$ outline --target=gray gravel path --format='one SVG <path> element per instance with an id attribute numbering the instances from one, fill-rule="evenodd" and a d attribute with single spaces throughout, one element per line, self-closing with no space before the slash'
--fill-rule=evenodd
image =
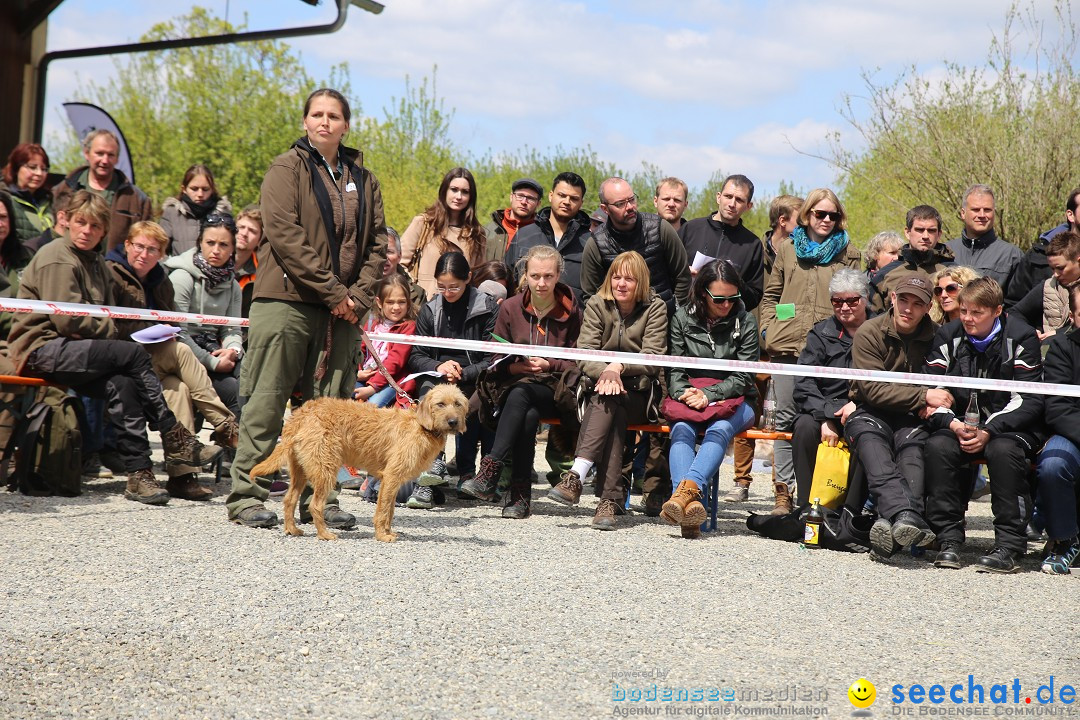
<path id="1" fill-rule="evenodd" d="M 877 685 L 876 717 L 894 714 L 889 689 L 894 684 L 966 683 L 969 672 L 986 687 L 1019 678 L 1026 694 L 1050 679 L 1080 687 L 1080 650 L 1075 623 L 1080 578 L 1042 575 L 1030 556 L 1022 574 L 1002 577 L 940 570 L 909 556 L 887 567 L 862 556 L 811 550 L 750 535 L 743 522 L 747 511 L 771 508 L 770 485 L 761 473 L 744 505 L 723 507 L 720 531 L 690 543 L 657 520 L 634 514 L 617 532 L 600 533 L 589 528 L 594 498 L 571 510 L 539 498 L 529 521 L 503 521 L 494 507 L 457 502 L 428 512 L 398 508 L 394 519 L 401 541 L 388 545 L 372 540 L 372 506 L 346 491 L 341 505 L 358 516 L 359 526 L 334 544 L 226 523 L 223 481 L 209 504 L 173 500 L 165 509 L 144 507 L 122 499 L 122 481 L 94 481 L 79 499 L 31 498 L 0 492 L 0 576 L 5 609 L 0 626 L 0 718 L 600 718 L 627 710 L 685 716 L 780 714 L 780 706 L 848 717 L 847 687 L 862 675 Z M 616 696 L 652 686 L 735 692 L 735 702 L 629 702 Z M 966 565 L 991 546 L 989 502 L 973 502 Z"/>

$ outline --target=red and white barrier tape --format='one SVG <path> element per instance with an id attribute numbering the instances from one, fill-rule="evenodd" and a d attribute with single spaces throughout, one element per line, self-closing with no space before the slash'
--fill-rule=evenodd
<path id="1" fill-rule="evenodd" d="M 573 360 L 616 362 L 731 372 L 735 371 L 770 374 L 900 383 L 938 387 L 946 387 L 1080 397 L 1080 385 L 1037 383 L 980 378 L 972 378 L 831 367 L 632 353 L 514 344 L 491 341 L 479 341 L 379 333 L 369 333 L 372 339 L 386 342 L 428 346 L 505 355 L 537 356 Z M 249 326 L 249 319 L 178 312 L 172 313 L 142 309 L 18 299 L 0 298 L 0 312 L 27 312 L 76 316 L 109 317 L 116 319 L 135 319 L 164 323 L 228 326 Z"/>

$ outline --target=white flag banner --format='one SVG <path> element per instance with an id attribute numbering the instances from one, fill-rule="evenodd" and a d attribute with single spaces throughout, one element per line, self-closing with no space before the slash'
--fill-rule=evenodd
<path id="1" fill-rule="evenodd" d="M 108 130 L 118 137 L 120 146 L 118 161 L 116 166 L 127 178 L 132 184 L 136 184 L 133 168 L 125 137 L 112 117 L 104 109 L 92 104 L 76 102 L 63 103 L 68 117 L 80 140 L 90 132 L 97 129 Z"/>

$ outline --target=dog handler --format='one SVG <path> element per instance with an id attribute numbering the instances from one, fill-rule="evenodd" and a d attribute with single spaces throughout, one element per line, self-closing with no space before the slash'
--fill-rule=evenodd
<path id="1" fill-rule="evenodd" d="M 263 505 L 269 493 L 270 478 L 249 478 L 248 471 L 272 452 L 281 430 L 286 403 L 298 382 L 305 400 L 318 396 L 351 397 L 359 355 L 358 317 L 367 313 L 373 301 L 374 288 L 382 276 L 388 245 L 380 186 L 373 174 L 363 167 L 362 154 L 341 144 L 349 129 L 350 106 L 339 91 L 323 88 L 312 93 L 305 102 L 303 124 L 305 135 L 271 164 L 261 187 L 261 209 L 266 240 L 258 249 L 258 271 L 251 308 L 247 355 L 241 372 L 240 395 L 248 398 L 241 419 L 239 443 L 232 471 L 232 487 L 227 502 L 229 520 L 252 527 L 274 527 L 278 516 Z M 338 507 L 336 489 L 327 497 L 326 525 L 337 530 L 354 527 L 356 518 Z M 307 522 L 311 488 L 306 488 L 300 502 L 301 522 Z"/>

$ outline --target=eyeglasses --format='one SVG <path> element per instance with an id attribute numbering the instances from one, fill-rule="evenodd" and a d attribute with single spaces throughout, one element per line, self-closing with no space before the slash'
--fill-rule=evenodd
<path id="1" fill-rule="evenodd" d="M 822 220 L 827 218 L 834 222 L 839 222 L 842 217 L 840 212 L 833 212 L 814 209 L 810 213 L 818 220 Z"/>
<path id="2" fill-rule="evenodd" d="M 135 252 L 136 255 L 145 254 L 149 256 L 156 256 L 161 254 L 160 248 L 152 246 L 148 246 L 133 242 L 128 244 L 128 247 Z"/>
<path id="3" fill-rule="evenodd" d="M 706 292 L 711 298 L 713 303 L 717 305 L 726 304 L 733 304 L 741 298 L 741 293 L 736 293 L 735 295 L 727 296 L 717 296 L 706 290 Z"/>
<path id="4" fill-rule="evenodd" d="M 202 227 L 226 227 L 231 233 L 235 234 L 237 230 L 233 217 L 229 214 L 213 212 L 207 215 L 202 222 Z"/>
<path id="5" fill-rule="evenodd" d="M 444 294 L 449 293 L 453 294 L 463 289 L 463 286 L 437 286 L 436 291 L 440 294 Z"/>
<path id="6" fill-rule="evenodd" d="M 638 200 L 635 194 L 629 197 L 620 201 L 603 203 L 606 205 L 620 210 L 629 205 L 636 206 Z"/>
<path id="7" fill-rule="evenodd" d="M 956 283 L 951 283 L 944 287 L 938 286 L 934 288 L 934 294 L 940 297 L 943 293 L 947 293 L 951 295 L 957 294 L 964 286 Z"/>
<path id="8" fill-rule="evenodd" d="M 862 299 L 861 295 L 851 297 L 834 297 L 830 298 L 832 304 L 834 308 L 839 308 L 845 306 L 856 307 Z"/>
<path id="9" fill-rule="evenodd" d="M 520 202 L 531 204 L 539 202 L 539 198 L 531 195 L 517 192 L 511 194 L 512 198 Z"/>

